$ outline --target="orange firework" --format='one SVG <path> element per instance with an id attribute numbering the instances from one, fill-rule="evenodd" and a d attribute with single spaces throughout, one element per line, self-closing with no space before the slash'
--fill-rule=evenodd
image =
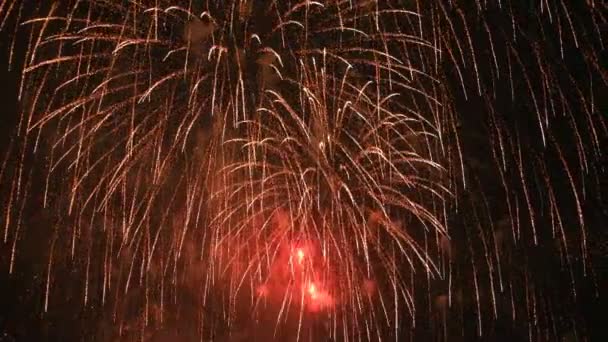
<path id="1" fill-rule="evenodd" d="M 589 201 L 595 200 L 604 168 L 600 163 L 608 129 L 596 99 L 608 82 L 599 54 L 605 43 L 600 31 L 607 15 L 592 0 L 576 6 L 560 0 L 541 1 L 538 9 L 506 1 L 291 0 L 72 0 L 29 3 L 24 0 L 0 0 L 0 30 L 15 33 L 8 52 L 10 67 L 21 71 L 19 90 L 20 110 L 9 152 L 0 165 L 3 231 L 9 273 L 13 273 L 21 252 L 32 248 L 27 213 L 35 211 L 48 222 L 49 248 L 45 255 L 43 312 L 50 311 L 56 298 L 77 298 L 83 307 L 101 307 L 111 324 L 112 338 L 145 340 L 169 327 L 184 325 L 199 339 L 299 339 L 368 340 L 401 339 L 421 325 L 419 317 L 427 317 L 433 333 L 448 338 L 448 322 L 469 322 L 463 312 L 475 312 L 475 334 L 484 334 L 484 317 L 535 320 L 527 326 L 531 340 L 556 321 L 549 296 L 533 281 L 535 252 L 543 247 L 574 285 L 576 260 L 586 269 L 593 264 L 589 252 Z M 80 278 L 78 289 L 64 296 L 59 277 L 69 264 Z M 574 51 L 578 60 L 570 62 L 563 51 Z M 583 68 L 588 77 L 573 72 Z"/>

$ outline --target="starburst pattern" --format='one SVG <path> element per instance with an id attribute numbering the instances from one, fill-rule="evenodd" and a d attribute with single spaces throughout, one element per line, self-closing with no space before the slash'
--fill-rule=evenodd
<path id="1" fill-rule="evenodd" d="M 577 265 L 594 270 L 589 255 L 588 202 L 599 200 L 602 148 L 608 130 L 596 96 L 607 87 L 605 72 L 599 64 L 606 9 L 595 3 L 576 5 L 550 0 L 531 7 L 493 1 L 488 3 L 348 0 L 308 1 L 123 1 L 73 0 L 33 7 L 25 1 L 0 1 L 1 28 L 28 36 L 23 65 L 16 61 L 13 44 L 9 59 L 23 71 L 20 92 L 22 111 L 11 150 L 0 171 L 6 194 L 4 242 L 10 249 L 9 272 L 27 242 L 22 241 L 25 204 L 34 196 L 55 216 L 46 269 L 44 311 L 51 308 L 54 279 L 61 260 L 71 260 L 81 276 L 82 304 L 100 303 L 109 308 L 118 336 L 143 336 L 191 316 L 198 336 L 237 336 L 240 329 L 253 334 L 250 325 L 266 327 L 279 341 L 296 329 L 295 339 L 311 339 L 320 332 L 336 339 L 378 339 L 386 335 L 399 339 L 424 311 L 440 325 L 435 334 L 448 336 L 448 317 L 456 306 L 477 312 L 476 333 L 484 334 L 482 315 L 524 317 L 531 339 L 543 337 L 540 327 L 556 320 L 550 298 L 532 278 L 534 250 L 551 241 L 546 253 L 557 256 L 574 284 Z M 30 170 L 42 170 L 44 181 L 38 189 Z M 524 313 L 513 304 L 525 297 Z M 46 165 L 32 166 L 31 155 Z M 587 70 L 576 74 L 573 65 Z"/>

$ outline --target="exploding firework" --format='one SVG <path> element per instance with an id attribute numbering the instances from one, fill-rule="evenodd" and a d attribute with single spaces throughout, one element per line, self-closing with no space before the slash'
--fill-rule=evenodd
<path id="1" fill-rule="evenodd" d="M 475 332 L 484 334 L 482 315 L 527 320 L 530 338 L 541 338 L 558 317 L 540 281 L 534 281 L 534 251 L 551 241 L 546 253 L 561 261 L 575 293 L 575 263 L 591 269 L 586 204 L 599 198 L 602 144 L 608 133 L 596 92 L 606 89 L 606 74 L 599 63 L 605 12 L 598 4 L 573 5 L 550 1 L 532 7 L 494 2 L 469 6 L 462 2 L 354 1 L 121 1 L 76 0 L 33 6 L 26 1 L 0 1 L 3 28 L 14 25 L 26 41 L 22 65 L 16 61 L 14 44 L 9 57 L 22 71 L 20 94 L 21 112 L 11 150 L 0 171 L 5 198 L 4 241 L 9 250 L 9 273 L 22 250 L 28 248 L 24 207 L 35 201 L 52 217 L 44 278 L 44 311 L 51 310 L 63 264 L 69 264 L 79 275 L 78 288 L 70 289 L 85 307 L 94 303 L 107 310 L 113 338 L 150 338 L 164 327 L 186 326 L 197 337 L 215 339 L 310 339 L 399 339 L 425 315 L 438 336 L 448 336 L 448 317 L 460 309 L 476 312 Z M 585 76 L 572 72 L 578 65 L 587 71 Z M 564 334 L 553 327 L 547 338 Z M 525 297 L 523 311 L 515 307 Z"/>

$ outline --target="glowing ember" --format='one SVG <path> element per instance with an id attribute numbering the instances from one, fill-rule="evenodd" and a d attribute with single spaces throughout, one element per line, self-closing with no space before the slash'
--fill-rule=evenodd
<path id="1" fill-rule="evenodd" d="M 307 303 L 308 310 L 312 312 L 316 312 L 330 308 L 334 305 L 334 301 L 332 296 L 327 292 L 320 289 L 318 285 L 314 283 L 310 283 L 307 287 L 306 290 L 310 299 Z"/>
<path id="2" fill-rule="evenodd" d="M 302 264 L 304 259 L 305 254 L 304 253 L 303 249 L 299 248 L 298 247 L 296 254 L 298 264 Z"/>
<path id="3" fill-rule="evenodd" d="M 317 299 L 317 291 L 316 287 L 314 283 L 311 283 L 308 288 L 308 292 L 310 296 L 313 300 L 316 299 Z"/>

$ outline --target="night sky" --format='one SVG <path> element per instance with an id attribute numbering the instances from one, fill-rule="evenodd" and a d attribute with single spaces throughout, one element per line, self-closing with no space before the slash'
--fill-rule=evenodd
<path id="1" fill-rule="evenodd" d="M 52 225 L 60 219 L 50 208 L 42 208 L 41 194 L 35 190 L 43 187 L 45 175 L 40 169 L 44 161 L 28 154 L 25 165 L 31 169 L 32 195 L 24 209 L 24 228 L 19 239 L 19 249 L 13 272 L 9 275 L 9 263 L 12 251 L 12 239 L 0 243 L 0 341 L 83 341 L 112 340 L 104 332 L 103 324 L 110 325 L 107 308 L 94 298 L 85 306 L 82 302 L 81 274 L 82 266 L 67 258 L 58 258 L 53 279 L 53 291 L 48 312 L 44 312 L 47 261 L 53 236 Z M 608 341 L 608 228 L 608 136 L 601 135 L 604 157 L 591 162 L 599 169 L 604 168 L 596 184 L 591 184 L 583 205 L 591 261 L 585 276 L 578 255 L 573 255 L 575 280 L 577 293 L 576 300 L 572 302 L 570 277 L 549 243 L 533 246 L 526 241 L 512 251 L 516 258 L 527 261 L 527 266 L 509 271 L 510 277 L 521 277 L 516 283 L 524 283 L 528 277 L 534 279 L 535 288 L 543 294 L 539 300 L 551 299 L 553 314 L 560 319 L 552 323 L 564 341 Z M 474 94 L 467 99 L 455 99 L 456 110 L 463 113 L 479 113 L 479 117 L 470 115 L 460 123 L 459 131 L 464 139 L 465 161 L 472 185 L 483 189 L 488 201 L 494 204 L 496 213 L 502 210 L 499 181 L 491 171 L 494 166 L 486 141 L 490 133 L 484 99 Z M 10 151 L 20 112 L 17 96 L 23 57 L 27 48 L 27 40 L 23 32 L 17 35 L 10 29 L 4 29 L 0 35 L 0 105 L 0 163 L 8 154 L 7 171 L 17 167 L 16 158 Z M 500 312 L 497 319 L 492 319 L 490 311 L 484 311 L 484 336 L 477 337 L 475 304 L 464 303 L 461 311 L 447 316 L 457 324 L 451 324 L 448 331 L 449 341 L 527 341 L 529 328 L 519 317 L 514 323 L 508 311 Z M 503 119 L 516 130 L 525 148 L 536 149 L 533 128 L 534 120 L 527 117 L 529 107 L 525 101 L 510 102 L 509 84 L 496 85 L 497 98 L 495 106 L 511 113 Z M 462 249 L 467 251 L 469 239 L 476 234 L 473 213 L 467 210 L 467 197 L 461 211 L 449 217 L 455 240 L 462 241 Z M 580 78 L 580 84 L 588 84 L 589 74 L 577 49 L 572 46 L 566 48 L 564 77 Z M 561 160 L 546 159 L 548 173 L 554 172 L 556 195 L 564 207 L 572 206 L 568 180 L 560 168 Z M 421 310 L 416 329 L 410 339 L 414 341 L 438 340 L 436 323 L 425 318 L 426 311 Z M 608 87 L 594 74 L 594 89 L 583 89 L 585 93 L 594 93 L 598 112 L 608 116 Z M 473 258 L 467 253 L 455 252 L 455 269 L 463 269 L 454 279 L 464 289 L 472 287 L 467 269 Z M 0 177 L 0 209 L 5 212 L 10 183 Z M 558 140 L 570 134 L 568 125 L 557 121 L 551 130 Z M 452 89 L 458 89 L 459 83 L 455 69 L 446 66 Z M 577 222 L 576 210 L 566 210 L 563 219 L 566 224 Z M 163 332 L 158 339 L 189 340 L 187 336 Z M 12 69 L 8 70 L 9 51 L 12 39 L 16 39 Z M 510 25 L 503 16 L 493 13 L 497 27 Z M 606 50 L 596 49 L 602 65 L 608 67 Z M 479 70 L 492 69 L 492 60 L 480 59 Z M 534 58 L 522 43 L 522 61 Z M 543 40 L 540 36 L 536 41 L 547 46 L 557 44 L 554 39 Z M 576 152 L 563 145 L 565 155 L 569 157 Z M 518 98 L 525 96 L 526 90 L 522 88 L 517 92 Z M 608 23 L 599 29 L 605 38 Z M 421 298 L 422 307 L 430 305 L 426 298 Z M 464 80 L 473 88 L 475 80 Z M 536 34 L 531 23 L 530 37 Z M 5 27 L 14 27 L 11 19 Z M 539 198 L 534 204 L 545 205 Z M 531 79 L 540 78 L 535 74 L 530 74 Z M 574 91 L 566 96 L 577 97 Z M 604 79 L 608 74 L 608 69 L 604 69 Z M 578 335 L 572 336 L 574 326 Z M 516 306 L 526 305 L 522 300 Z M 484 44 L 479 37 L 481 50 Z M 573 16 L 578 14 L 574 6 Z"/>

